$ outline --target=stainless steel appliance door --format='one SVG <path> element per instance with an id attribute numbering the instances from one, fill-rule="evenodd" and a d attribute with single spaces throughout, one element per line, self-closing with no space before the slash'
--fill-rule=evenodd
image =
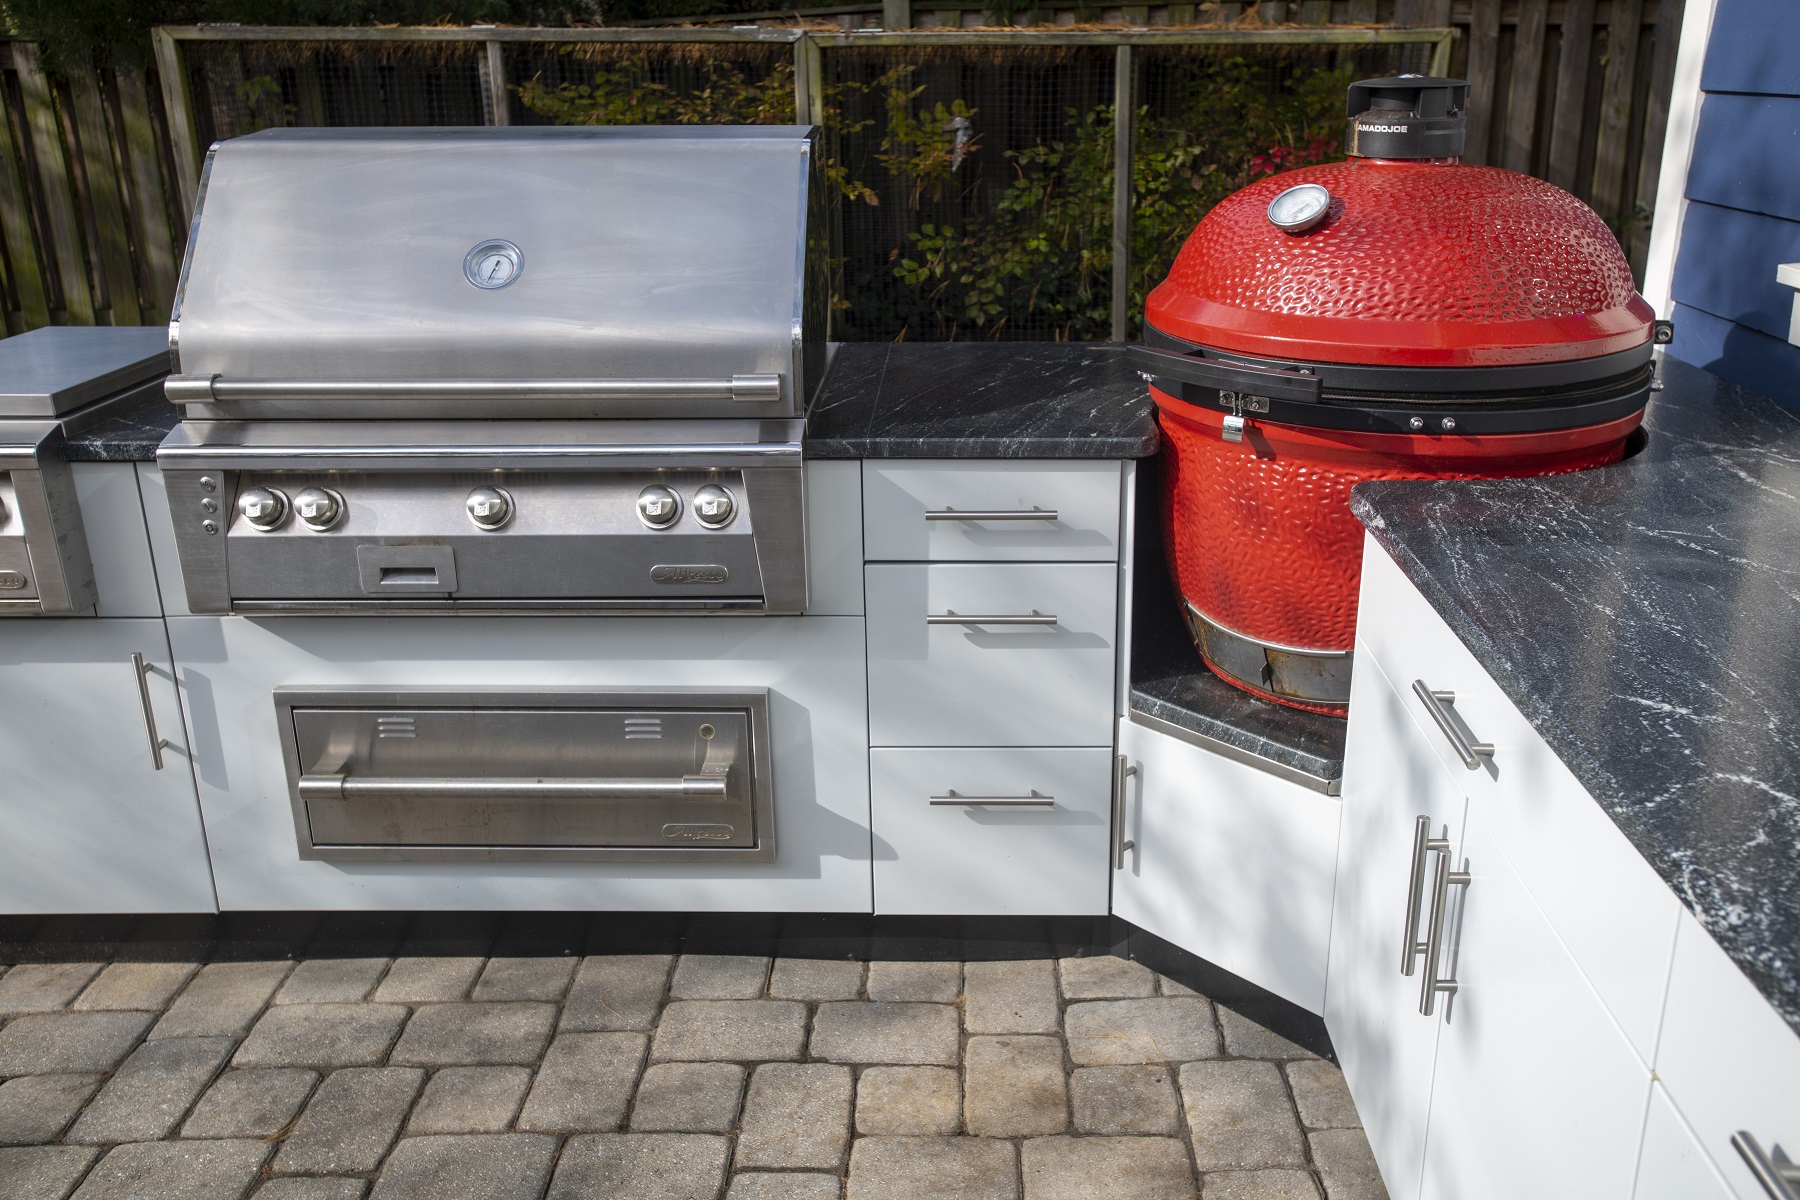
<path id="1" fill-rule="evenodd" d="M 317 860 L 422 859 L 649 861 L 773 860 L 774 852 L 766 693 L 693 690 L 395 691 L 279 689 L 276 700 L 300 854 Z"/>

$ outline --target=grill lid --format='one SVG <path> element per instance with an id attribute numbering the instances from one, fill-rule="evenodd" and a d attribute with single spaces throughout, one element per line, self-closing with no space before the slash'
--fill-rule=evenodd
<path id="1" fill-rule="evenodd" d="M 211 416 L 797 416 L 822 358 L 825 296 L 808 272 L 807 220 L 815 157 L 807 127 L 596 127 L 592 128 L 273 130 L 221 143 L 211 150 L 170 330 L 180 366 L 168 395 Z"/>

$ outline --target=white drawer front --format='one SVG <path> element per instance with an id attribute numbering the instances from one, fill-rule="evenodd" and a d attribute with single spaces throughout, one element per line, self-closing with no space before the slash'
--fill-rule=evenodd
<path id="1" fill-rule="evenodd" d="M 1664 1027 L 1655 1067 L 1681 1113 L 1693 1127 L 1703 1149 L 1743 1200 L 1763 1200 L 1765 1194 L 1730 1141 L 1737 1131 L 1748 1131 L 1767 1153 L 1778 1144 L 1790 1159 L 1800 1160 L 1800 1039 L 1690 913 L 1681 913 Z"/>
<path id="2" fill-rule="evenodd" d="M 1037 915 L 1102 915 L 1108 911 L 1111 754 L 1107 749 L 879 749 L 871 752 L 876 912 L 888 914 Z M 959 803 L 974 796 L 1033 801 L 1032 805 Z"/>
<path id="3" fill-rule="evenodd" d="M 959 560 L 1058 561 L 1116 561 L 1121 521 L 1121 467 L 1117 461 L 865 461 L 863 465 L 866 558 L 879 561 Z M 999 514 L 988 519 L 959 519 L 950 513 Z"/>
<path id="4" fill-rule="evenodd" d="M 871 744 L 886 746 L 1094 746 L 1111 744 L 1117 569 L 1111 564 L 1018 564 L 876 564 L 866 567 Z M 1054 617 L 1056 624 L 929 624 L 930 617 Z"/>
<path id="5" fill-rule="evenodd" d="M 1522 880 L 1646 1064 L 1654 1051 L 1680 902 L 1376 542 L 1366 542 L 1358 651 L 1378 662 L 1417 725 L 1421 739 L 1432 747 L 1516 866 Z M 1454 692 L 1454 716 L 1496 751 L 1470 771 L 1412 687 L 1421 678 L 1434 690 Z"/>

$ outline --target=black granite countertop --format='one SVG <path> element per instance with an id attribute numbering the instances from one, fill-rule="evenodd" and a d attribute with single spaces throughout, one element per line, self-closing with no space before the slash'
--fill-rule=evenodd
<path id="1" fill-rule="evenodd" d="M 813 458 L 1143 458 L 1156 452 L 1157 433 L 1148 391 L 1119 344 L 1030 342 L 892 343 L 841 343 L 809 417 L 805 454 Z"/>
<path id="2" fill-rule="evenodd" d="M 64 441 L 64 458 L 69 461 L 154 462 L 157 446 L 180 419 L 180 409 L 167 401 L 159 387 L 143 399 Z"/>
<path id="3" fill-rule="evenodd" d="M 1643 452 L 1613 468 L 1535 480 L 1364 484 L 1355 490 L 1354 509 L 1368 528 L 1618 826 L 1796 1031 L 1800 1033 L 1800 414 L 1671 359 L 1646 418 L 1649 440 Z"/>

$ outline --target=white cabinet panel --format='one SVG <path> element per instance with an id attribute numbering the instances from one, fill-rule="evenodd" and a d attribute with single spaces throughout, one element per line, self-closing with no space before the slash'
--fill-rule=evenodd
<path id="1" fill-rule="evenodd" d="M 134 463 L 75 462 L 69 466 L 81 508 L 83 528 L 94 569 L 98 595 L 97 614 L 102 617 L 160 617 L 162 613 Z"/>
<path id="2" fill-rule="evenodd" d="M 1646 1064 L 1654 1053 L 1680 902 L 1378 545 L 1369 538 L 1365 544 L 1361 634 L 1431 747 L 1513 861 L 1525 885 Z M 1454 709 L 1496 751 L 1477 771 L 1468 770 L 1411 689 L 1414 678 L 1456 694 Z"/>
<path id="3" fill-rule="evenodd" d="M 810 461 L 805 464 L 805 486 L 809 591 L 808 613 L 814 615 L 861 615 L 863 611 L 861 488 L 861 465 L 855 461 Z"/>
<path id="4" fill-rule="evenodd" d="M 878 749 L 871 751 L 876 912 L 885 914 L 1028 915 L 1104 915 L 1108 909 L 1108 861 L 1112 758 L 1106 749 Z M 1049 800 L 1047 807 L 956 804 L 968 797 Z"/>
<path id="5" fill-rule="evenodd" d="M 182 580 L 172 518 L 163 477 L 153 463 L 139 463 L 136 468 L 144 521 L 148 532 L 162 610 L 167 616 L 189 614 L 185 588 Z"/>
<path id="6" fill-rule="evenodd" d="M 7 781 L 0 791 L 0 911 L 11 913 L 201 912 L 215 909 L 212 882 L 165 632 L 161 621 L 27 618 L 0 622 L 0 696 L 4 697 L 0 752 Z M 141 654 L 151 669 L 147 682 L 158 733 L 165 742 L 162 770 L 154 769 L 133 654 Z"/>
<path id="7" fill-rule="evenodd" d="M 169 623 L 196 748 L 196 767 L 221 904 L 226 909 L 526 909 L 870 912 L 868 764 L 862 622 L 852 617 L 397 618 L 199 617 L 173 617 Z M 574 687 L 769 689 L 776 856 L 774 863 L 338 862 L 300 860 L 271 692 L 280 684 L 326 688 L 351 684 L 397 688 Z"/>
<path id="8" fill-rule="evenodd" d="M 1663 1084 L 1653 1084 L 1633 1200 L 1733 1200 L 1734 1194 L 1702 1147 L 1695 1133 L 1675 1107 Z"/>
<path id="9" fill-rule="evenodd" d="M 1567 1197 L 1571 1200 L 1626 1200 L 1632 1191 L 1651 1076 L 1541 913 L 1484 821 L 1481 803 L 1471 800 L 1458 864 L 1472 876 L 1467 889 L 1450 888 L 1440 977 L 1456 980 L 1456 993 L 1436 997 L 1440 1030 L 1421 1195 L 1429 1200 L 1517 1200 L 1521 1197 Z"/>
<path id="10" fill-rule="evenodd" d="M 1126 722 L 1119 726 L 1119 752 L 1137 772 L 1125 780 L 1124 837 L 1135 843 L 1114 879 L 1114 912 L 1133 923 L 1314 1013 L 1323 1010 L 1340 810 L 1340 801 L 1142 726 Z"/>
<path id="11" fill-rule="evenodd" d="M 1061 560 L 1116 560 L 1120 530 L 1121 468 L 1117 461 L 868 460 L 863 463 L 865 547 L 869 560 Z M 1054 519 L 999 519 L 980 521 L 930 519 L 928 512 L 1055 513 Z"/>
<path id="12" fill-rule="evenodd" d="M 1684 911 L 1679 922 L 1664 1028 L 1655 1064 L 1657 1073 L 1710 1156 L 1738 1194 L 1746 1200 L 1764 1200 L 1764 1193 L 1730 1143 L 1735 1132 L 1748 1131 L 1767 1152 L 1779 1144 L 1790 1159 L 1800 1160 L 1800 1038 L 1690 914 Z"/>
<path id="13" fill-rule="evenodd" d="M 1112 701 L 1115 661 L 1116 569 L 1111 563 L 875 564 L 866 567 L 871 744 L 886 746 L 1092 746 L 1112 744 Z M 1054 615 L 1056 625 L 928 624 L 927 615 L 1030 615 Z"/>
<path id="14" fill-rule="evenodd" d="M 1360 643 L 1353 680 L 1342 797 L 1342 813 L 1324 1017 L 1391 1199 L 1414 1200 L 1419 1194 L 1439 1020 L 1419 1014 L 1420 965 L 1408 976 L 1401 972 L 1407 943 L 1424 940 L 1423 920 L 1409 929 L 1407 921 L 1416 821 L 1424 816 L 1432 835 L 1459 851 L 1466 802 L 1364 644 Z M 1431 871 L 1434 856 L 1427 854 L 1424 866 Z"/>

